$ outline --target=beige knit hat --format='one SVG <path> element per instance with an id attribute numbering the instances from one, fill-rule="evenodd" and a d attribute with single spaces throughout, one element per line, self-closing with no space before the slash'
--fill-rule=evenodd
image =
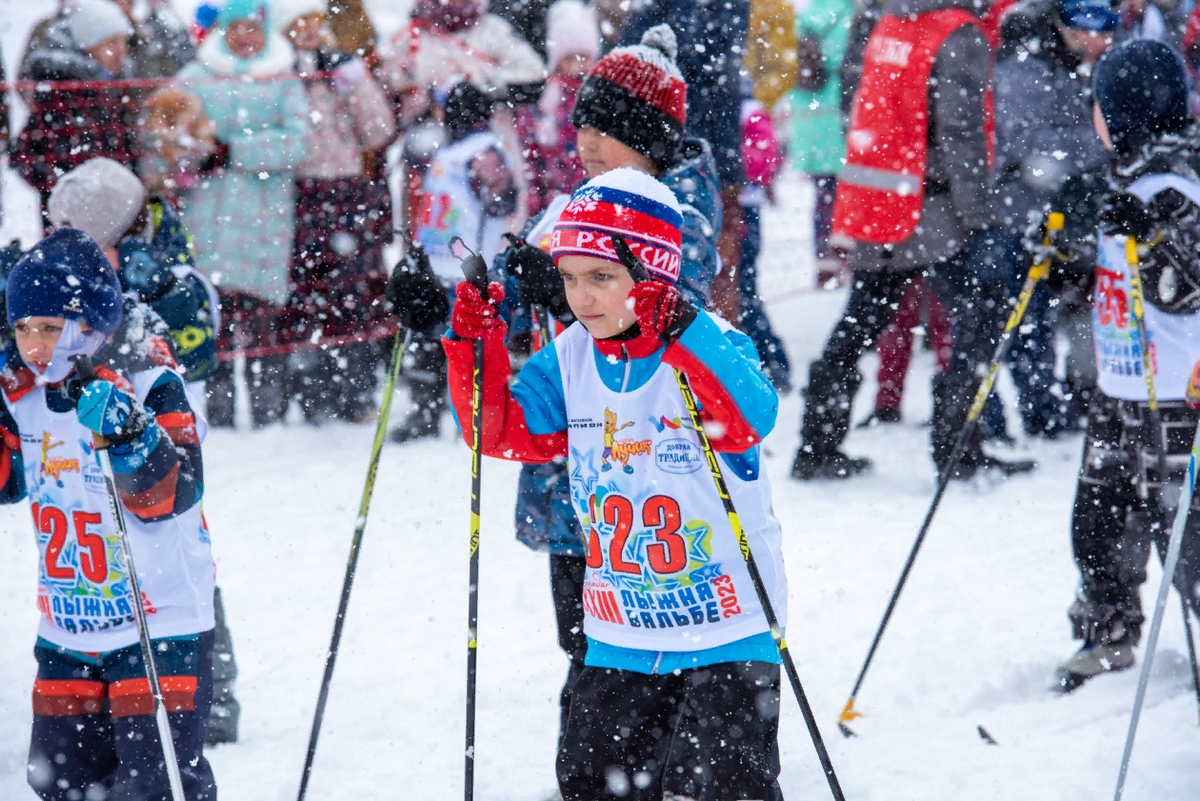
<path id="1" fill-rule="evenodd" d="M 98 157 L 85 162 L 61 177 L 52 192 L 48 204 L 49 215 L 56 228 L 71 227 L 84 231 L 103 247 L 113 247 L 137 217 L 147 201 L 147 191 L 134 173 L 116 161 L 108 158 Z"/>

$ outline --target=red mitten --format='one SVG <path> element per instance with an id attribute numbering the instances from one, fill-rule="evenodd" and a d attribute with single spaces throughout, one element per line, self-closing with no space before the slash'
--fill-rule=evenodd
<path id="1" fill-rule="evenodd" d="M 451 326 L 455 335 L 462 339 L 484 339 L 497 333 L 503 339 L 507 329 L 506 323 L 500 318 L 498 305 L 504 298 L 504 289 L 499 283 L 493 282 L 488 286 L 488 300 L 484 300 L 476 286 L 468 281 L 461 281 L 456 288 L 456 299 L 451 318 Z"/>
<path id="2" fill-rule="evenodd" d="M 676 342 L 690 324 L 697 318 L 697 309 L 683 297 L 676 286 L 659 280 L 649 280 L 636 283 L 629 293 L 634 303 L 633 309 L 643 334 L 656 337 L 663 345 L 669 346 Z"/>

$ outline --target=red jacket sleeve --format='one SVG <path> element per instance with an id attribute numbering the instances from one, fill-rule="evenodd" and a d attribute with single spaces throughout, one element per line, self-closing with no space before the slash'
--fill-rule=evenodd
<path id="1" fill-rule="evenodd" d="M 554 458 L 567 455 L 567 428 L 565 424 L 565 411 L 555 408 L 554 393 L 539 385 L 544 363 L 552 360 L 553 348 L 545 348 L 527 364 L 514 388 L 509 385 L 511 370 L 508 353 L 501 336 L 491 336 L 485 340 L 482 397 L 483 406 L 482 425 L 483 455 L 492 457 L 531 463 L 549 462 Z M 473 408 L 472 403 L 475 366 L 474 341 L 446 338 L 442 340 L 447 357 L 450 401 L 467 445 L 472 445 Z M 529 417 L 535 421 L 532 431 Z"/>

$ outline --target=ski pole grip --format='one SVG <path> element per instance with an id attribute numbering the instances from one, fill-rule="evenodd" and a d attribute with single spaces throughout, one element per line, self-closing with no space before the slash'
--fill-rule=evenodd
<path id="1" fill-rule="evenodd" d="M 81 384 L 85 385 L 98 379 L 91 362 L 90 357 L 85 354 L 78 354 L 69 357 L 69 360 L 74 364 L 76 372 Z"/>
<path id="2" fill-rule="evenodd" d="M 651 280 L 651 276 L 643 263 L 632 251 L 621 235 L 613 233 L 611 237 L 615 253 L 622 264 L 626 267 L 634 281 L 638 283 Z"/>
<path id="3" fill-rule="evenodd" d="M 449 246 L 452 253 L 456 241 L 469 255 L 461 260 L 461 266 L 465 279 L 478 289 L 483 300 L 488 301 L 487 264 L 483 257 L 473 252 L 460 237 L 455 236 L 450 241 Z"/>
<path id="4" fill-rule="evenodd" d="M 83 387 L 99 379 L 95 372 L 89 356 L 85 354 L 79 354 L 68 357 L 74 365 L 78 380 L 77 388 L 72 394 L 72 401 L 77 403 Z M 93 432 L 93 442 L 96 448 L 101 449 L 107 448 L 109 444 L 108 439 L 101 435 Z"/>

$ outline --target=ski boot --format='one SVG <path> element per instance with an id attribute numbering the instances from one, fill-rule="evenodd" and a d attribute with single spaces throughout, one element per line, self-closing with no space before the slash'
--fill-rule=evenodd
<path id="1" fill-rule="evenodd" d="M 802 446 L 798 451 L 793 462 L 791 473 L 793 480 L 808 481 L 822 479 L 844 479 L 853 477 L 870 469 L 872 465 L 871 459 L 863 457 L 852 457 L 838 450 L 827 453 L 819 453 Z"/>
<path id="2" fill-rule="evenodd" d="M 1095 676 L 1105 672 L 1119 672 L 1132 667 L 1135 661 L 1133 650 L 1133 637 L 1125 636 L 1119 641 L 1106 644 L 1087 640 L 1078 651 L 1058 666 L 1050 691 L 1062 694 L 1070 693 Z"/>

